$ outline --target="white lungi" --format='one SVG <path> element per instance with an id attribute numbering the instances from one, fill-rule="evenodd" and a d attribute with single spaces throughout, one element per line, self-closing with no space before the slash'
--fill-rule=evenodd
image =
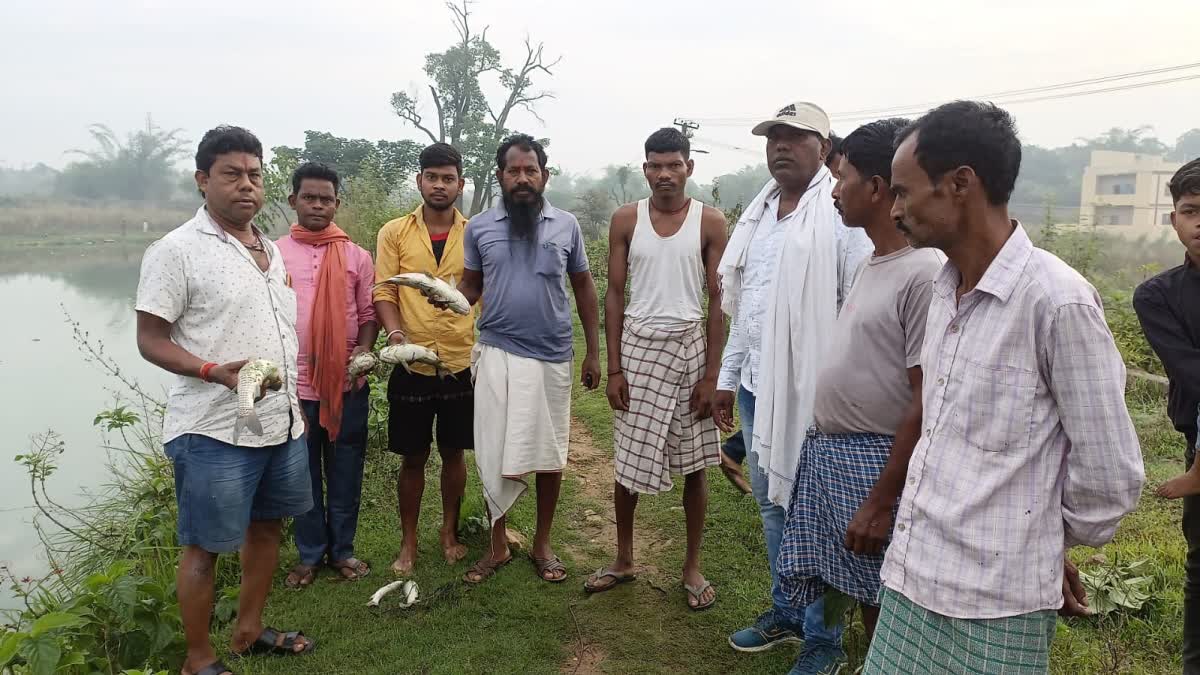
<path id="1" fill-rule="evenodd" d="M 498 348 L 478 343 L 472 349 L 471 369 L 474 386 L 474 453 L 492 524 L 502 517 L 528 487 L 522 477 L 532 472 L 560 472 L 566 467 L 570 421 L 572 362 L 552 363 L 514 355 Z"/>

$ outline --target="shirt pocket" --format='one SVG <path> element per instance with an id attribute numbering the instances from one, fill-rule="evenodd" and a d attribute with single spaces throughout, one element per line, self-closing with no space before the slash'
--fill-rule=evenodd
<path id="1" fill-rule="evenodd" d="M 536 274 L 555 278 L 563 276 L 565 268 L 565 252 L 563 248 L 552 242 L 545 242 L 538 247 L 534 264 Z"/>
<path id="2" fill-rule="evenodd" d="M 961 371 L 962 393 L 951 417 L 951 427 L 971 446 L 987 452 L 1005 453 L 1023 450 L 1030 445 L 1033 415 L 1039 377 L 1037 372 L 1011 366 L 990 366 L 964 359 Z"/>

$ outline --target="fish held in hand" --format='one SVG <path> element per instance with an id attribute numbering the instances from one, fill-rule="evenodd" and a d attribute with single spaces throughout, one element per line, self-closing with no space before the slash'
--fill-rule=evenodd
<path id="1" fill-rule="evenodd" d="M 414 363 L 422 363 L 433 367 L 440 378 L 452 374 L 435 352 L 423 346 L 409 343 L 410 344 L 394 345 L 385 347 L 379 351 L 379 357 L 383 362 L 403 367 L 406 371 L 411 372 L 410 365 Z"/>
<path id="2" fill-rule="evenodd" d="M 235 445 L 243 427 L 256 435 L 261 435 L 264 430 L 253 406 L 263 393 L 263 386 L 277 391 L 283 386 L 279 366 L 270 360 L 258 359 L 249 362 L 238 371 L 237 400 L 237 415 L 233 437 Z"/>
<path id="3" fill-rule="evenodd" d="M 464 295 L 454 287 L 453 278 L 448 283 L 428 273 L 415 272 L 396 275 L 376 285 L 377 286 L 388 283 L 415 288 L 425 296 L 437 303 L 446 305 L 450 310 L 461 315 L 468 315 L 471 308 Z"/>
<path id="4" fill-rule="evenodd" d="M 354 380 L 374 370 L 379 365 L 379 359 L 373 352 L 363 352 L 350 359 L 347 368 L 347 374 L 349 379 Z"/>

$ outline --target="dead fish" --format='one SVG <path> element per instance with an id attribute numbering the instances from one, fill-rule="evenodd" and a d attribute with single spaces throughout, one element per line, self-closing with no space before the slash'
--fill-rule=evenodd
<path id="1" fill-rule="evenodd" d="M 379 359 L 373 352 L 363 352 L 350 359 L 347 368 L 347 375 L 350 380 L 354 380 L 374 370 L 379 365 Z"/>
<path id="2" fill-rule="evenodd" d="M 379 357 L 383 362 L 399 366 L 411 373 L 409 366 L 414 363 L 422 363 L 433 367 L 440 378 L 453 374 L 440 359 L 434 351 L 417 344 L 408 343 L 385 347 L 379 351 Z"/>
<path id="3" fill-rule="evenodd" d="M 243 427 L 256 435 L 262 435 L 263 429 L 254 408 L 254 404 L 260 393 L 264 383 L 271 389 L 278 390 L 283 386 L 279 366 L 270 360 L 257 359 L 251 361 L 241 368 L 238 374 L 237 397 L 237 415 L 233 438 L 235 445 Z"/>
<path id="4" fill-rule="evenodd" d="M 368 607 L 377 607 L 384 596 L 403 586 L 404 599 L 399 606 L 401 608 L 406 608 L 411 606 L 416 603 L 419 598 L 419 592 L 416 583 L 412 581 L 399 580 L 388 584 L 378 589 L 367 603 Z"/>
<path id="5" fill-rule="evenodd" d="M 415 288 L 425 296 L 439 303 L 445 303 L 451 311 L 461 315 L 468 315 L 471 310 L 470 305 L 463 294 L 455 288 L 453 275 L 448 283 L 428 273 L 416 272 L 396 275 L 376 285 L 376 287 L 388 283 Z"/>

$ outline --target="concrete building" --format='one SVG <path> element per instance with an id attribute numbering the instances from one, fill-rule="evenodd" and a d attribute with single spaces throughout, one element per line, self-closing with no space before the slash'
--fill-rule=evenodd
<path id="1" fill-rule="evenodd" d="M 1080 206 L 1080 226 L 1095 225 L 1098 231 L 1133 239 L 1145 236 L 1156 238 L 1170 227 L 1169 215 L 1174 208 L 1168 188 L 1169 179 L 1183 164 L 1164 160 L 1163 156 L 1103 150 L 1093 150 L 1082 179 Z"/>

